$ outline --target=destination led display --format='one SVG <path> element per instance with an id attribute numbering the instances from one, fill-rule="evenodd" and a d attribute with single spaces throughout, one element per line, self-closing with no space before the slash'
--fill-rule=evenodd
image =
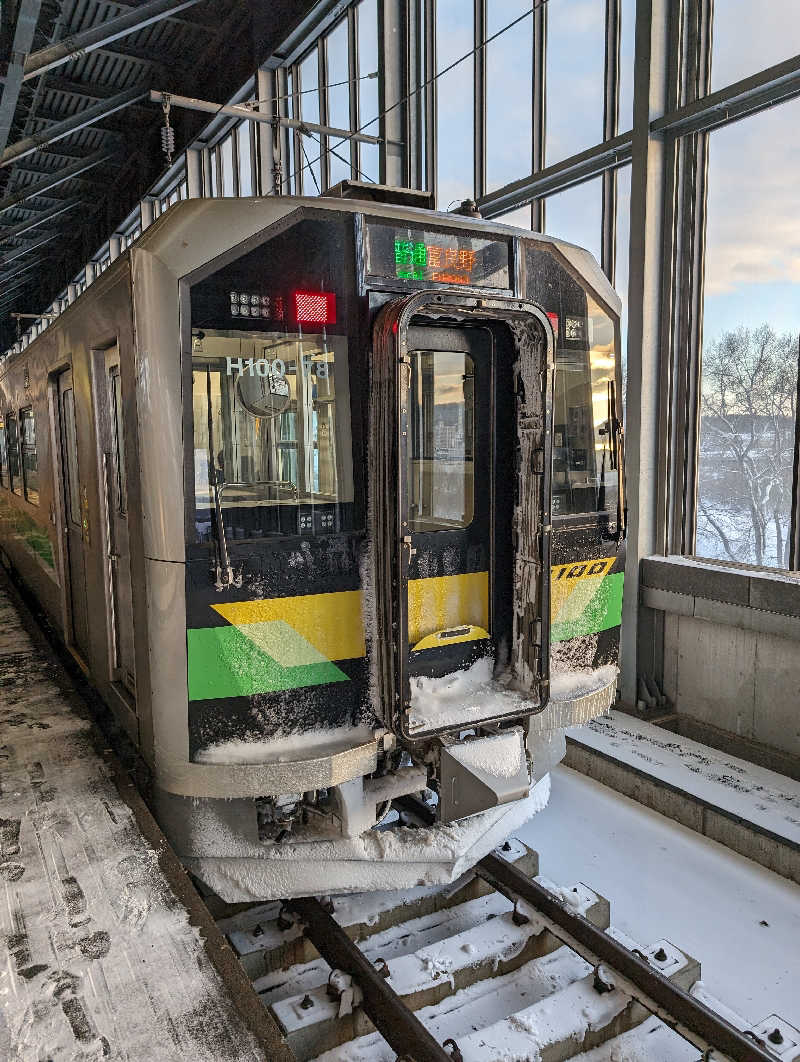
<path id="1" fill-rule="evenodd" d="M 402 226 L 369 223 L 367 227 L 367 272 L 371 275 L 395 279 L 449 285 L 489 287 L 505 289 L 509 287 L 509 249 L 507 241 L 482 239 L 454 232 L 442 233 Z"/>

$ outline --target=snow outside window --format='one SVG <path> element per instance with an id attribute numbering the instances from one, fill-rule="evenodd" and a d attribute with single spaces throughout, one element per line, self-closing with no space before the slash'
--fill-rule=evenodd
<path id="1" fill-rule="evenodd" d="M 800 122 L 800 101 L 789 102 L 710 134 L 698 466 L 696 556 L 780 568 L 788 567 L 794 438 L 797 409 L 798 335 L 800 331 L 800 275 L 797 268 L 797 174 L 800 167 L 800 144 L 795 134 Z"/>

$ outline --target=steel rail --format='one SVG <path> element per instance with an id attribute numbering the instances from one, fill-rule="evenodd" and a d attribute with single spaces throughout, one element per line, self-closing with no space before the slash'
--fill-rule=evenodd
<path id="1" fill-rule="evenodd" d="M 553 935 L 593 965 L 604 964 L 629 983 L 616 986 L 630 995 L 680 1035 L 703 1051 L 721 1052 L 734 1062 L 775 1062 L 775 1056 L 766 1051 L 719 1015 L 676 985 L 646 962 L 582 916 L 568 909 L 548 890 L 522 873 L 510 863 L 491 853 L 476 865 L 475 870 L 482 879 L 513 901 L 521 900 L 529 904 L 543 917 Z"/>
<path id="2" fill-rule="evenodd" d="M 353 978 L 363 995 L 363 1009 L 384 1038 L 400 1058 L 413 1058 L 414 1062 L 453 1062 L 452 1058 L 388 984 L 386 980 L 350 939 L 331 914 L 327 913 L 319 901 L 313 898 L 299 898 L 287 901 L 287 906 L 294 911 L 305 925 L 306 935 L 332 969 L 342 970 Z"/>

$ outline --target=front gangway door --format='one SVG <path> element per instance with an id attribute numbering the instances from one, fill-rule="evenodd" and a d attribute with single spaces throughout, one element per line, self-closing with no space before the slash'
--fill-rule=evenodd
<path id="1" fill-rule="evenodd" d="M 385 306 L 376 322 L 371 380 L 370 457 L 371 520 L 370 533 L 375 576 L 375 656 L 385 720 L 410 741 L 541 709 L 547 701 L 548 627 L 549 480 L 552 338 L 544 313 L 520 301 L 420 293 Z"/>

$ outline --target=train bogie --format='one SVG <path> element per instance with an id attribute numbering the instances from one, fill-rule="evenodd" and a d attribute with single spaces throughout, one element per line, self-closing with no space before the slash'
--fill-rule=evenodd
<path id="1" fill-rule="evenodd" d="M 0 498 L 3 550 L 141 750 L 152 771 L 156 813 L 186 865 L 229 900 L 365 888 L 392 888 L 451 879 L 503 838 L 546 800 L 548 768 L 563 754 L 563 729 L 605 711 L 615 690 L 624 529 L 619 405 L 619 303 L 590 255 L 552 240 L 467 218 L 357 201 L 276 199 L 189 201 L 169 209 L 34 342 L 0 366 Z M 398 819 L 393 801 L 423 792 L 436 810 L 437 824 L 410 830 Z"/>

